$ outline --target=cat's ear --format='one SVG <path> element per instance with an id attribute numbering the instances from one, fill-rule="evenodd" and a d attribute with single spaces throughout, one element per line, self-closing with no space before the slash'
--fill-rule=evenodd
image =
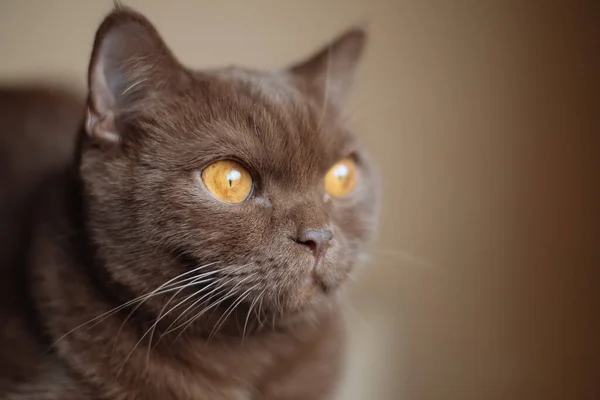
<path id="1" fill-rule="evenodd" d="M 365 30 L 361 28 L 353 28 L 343 34 L 305 61 L 292 66 L 289 71 L 300 80 L 302 86 L 310 95 L 318 97 L 320 101 L 340 106 L 346 98 L 351 87 L 355 71 L 365 47 L 367 36 Z"/>
<path id="2" fill-rule="evenodd" d="M 188 77 L 185 70 L 172 54 L 152 24 L 144 17 L 136 12 L 119 5 L 113 12 L 106 17 L 97 31 L 89 69 L 88 81 L 89 89 L 88 107 L 85 126 L 87 133 L 97 142 L 120 142 L 122 135 L 118 128 L 118 118 L 134 113 L 169 90 L 175 90 L 183 85 Z"/>

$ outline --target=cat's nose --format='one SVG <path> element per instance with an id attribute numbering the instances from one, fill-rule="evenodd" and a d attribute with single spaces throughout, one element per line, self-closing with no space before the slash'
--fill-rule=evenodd
<path id="1" fill-rule="evenodd" d="M 314 256 L 318 259 L 322 257 L 324 253 L 327 248 L 329 243 L 333 237 L 333 232 L 329 229 L 305 229 L 300 231 L 297 237 L 293 239 L 296 243 L 303 245 L 307 247 L 312 251 Z"/>

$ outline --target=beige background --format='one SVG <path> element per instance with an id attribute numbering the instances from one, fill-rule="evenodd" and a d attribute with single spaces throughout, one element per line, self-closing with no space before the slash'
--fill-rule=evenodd
<path id="1" fill-rule="evenodd" d="M 126 3 L 144 12 L 157 26 L 179 57 L 190 66 L 202 67 L 236 63 L 256 67 L 278 67 L 304 56 L 354 22 L 368 22 L 372 38 L 351 104 L 358 132 L 382 169 L 386 191 L 380 237 L 372 250 L 372 259 L 350 291 L 353 310 L 348 312 L 352 335 L 348 372 L 341 399 L 600 399 L 600 345 L 598 280 L 600 219 L 599 173 L 600 52 L 600 15 L 598 2 L 556 2 L 464 1 L 151 1 L 131 0 Z M 83 88 L 86 65 L 95 28 L 111 6 L 111 1 L 46 1 L 0 0 L 0 83 L 52 79 Z"/>

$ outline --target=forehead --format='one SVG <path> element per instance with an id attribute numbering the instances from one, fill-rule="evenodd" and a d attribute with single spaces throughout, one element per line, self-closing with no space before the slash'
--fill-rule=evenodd
<path id="1" fill-rule="evenodd" d="M 167 143 L 179 162 L 201 166 L 221 158 L 238 159 L 260 173 L 285 174 L 300 170 L 312 170 L 319 174 L 326 170 L 334 163 L 354 150 L 354 138 L 350 131 L 343 126 L 336 111 L 323 106 L 319 101 L 307 97 L 294 86 L 289 76 L 282 73 L 270 73 L 254 72 L 234 68 L 216 72 L 198 73 L 189 91 L 171 102 L 159 112 L 151 115 L 153 119 L 163 118 L 167 121 L 156 121 L 161 128 L 153 132 L 163 145 Z"/>

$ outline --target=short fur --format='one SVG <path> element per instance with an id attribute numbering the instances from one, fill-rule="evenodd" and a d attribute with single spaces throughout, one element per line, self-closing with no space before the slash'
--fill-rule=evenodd
<path id="1" fill-rule="evenodd" d="M 36 206 L 37 214 L 25 268 L 26 296 L 29 300 L 29 332 L 18 340 L 3 335 L 1 345 L 13 350 L 0 364 L 6 372 L 0 379 L 0 397 L 7 399 L 328 399 L 334 392 L 343 360 L 343 333 L 336 292 L 351 270 L 359 252 L 375 231 L 378 199 L 378 176 L 342 116 L 341 107 L 366 38 L 361 30 L 350 31 L 310 59 L 284 71 L 265 72 L 236 68 L 195 72 L 180 65 L 150 23 L 136 12 L 120 7 L 106 18 L 98 30 L 90 65 L 88 106 L 75 163 L 46 184 L 47 189 Z M 203 185 L 199 174 L 210 162 L 232 158 L 249 168 L 255 185 L 252 197 L 240 205 L 227 204 L 214 198 Z M 328 198 L 322 180 L 330 167 L 344 157 L 353 157 L 359 168 L 359 185 L 347 198 Z M 307 247 L 296 242 L 307 230 L 329 229 L 334 233 L 321 264 Z M 181 290 L 153 291 L 168 282 L 181 282 L 182 277 L 197 278 Z M 26 360 L 21 360 L 17 345 L 27 347 Z M 192 302 L 204 295 L 204 300 L 192 308 Z M 134 299 L 152 292 L 143 302 Z"/>

